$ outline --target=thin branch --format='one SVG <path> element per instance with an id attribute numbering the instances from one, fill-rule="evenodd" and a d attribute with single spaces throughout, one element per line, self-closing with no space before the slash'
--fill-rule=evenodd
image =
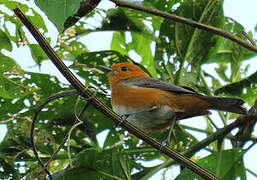
<path id="1" fill-rule="evenodd" d="M 253 38 L 250 37 L 245 31 L 241 31 L 244 36 L 249 40 L 249 43 L 250 41 L 252 45 L 256 47 L 257 47 L 255 41 L 254 42 Z"/>
<path id="2" fill-rule="evenodd" d="M 172 14 L 158 10 L 154 9 L 150 9 L 142 6 L 135 3 L 131 3 L 126 1 L 120 0 L 109 0 L 116 4 L 116 6 L 126 7 L 129 8 L 152 14 L 158 16 L 175 21 L 176 22 L 182 23 L 200 29 L 211 32 L 224 37 L 224 38 L 229 39 L 248 49 L 252 51 L 257 52 L 257 47 L 253 46 L 252 45 L 237 37 L 232 35 L 229 33 L 218 28 L 217 28 L 210 26 L 191 20 Z"/>
<path id="3" fill-rule="evenodd" d="M 206 179 L 213 180 L 219 179 L 214 175 L 197 164 L 176 151 L 171 149 L 167 146 L 162 146 L 162 144 L 151 137 L 143 131 L 138 129 L 127 121 L 123 121 L 121 117 L 107 107 L 100 101 L 95 97 L 90 99 L 91 104 L 98 110 L 110 118 L 117 124 L 121 124 L 121 126 L 127 130 L 132 134 L 141 139 L 153 147 L 159 150 L 164 154 L 175 160 L 180 164 L 188 168 L 199 175 Z M 63 75 L 80 94 L 87 99 L 93 96 L 91 92 L 87 89 L 85 89 L 84 85 L 76 78 L 68 68 L 57 55 L 42 35 L 35 27 L 31 22 L 22 12 L 19 8 L 15 8 L 14 11 L 15 13 L 20 19 L 23 23 L 25 25 L 51 60 Z"/>
<path id="4" fill-rule="evenodd" d="M 34 131 L 36 123 L 36 120 L 38 116 L 41 111 L 45 106 L 47 104 L 51 101 L 57 99 L 61 98 L 62 97 L 77 94 L 79 93 L 75 90 L 71 90 L 69 91 L 62 92 L 55 94 L 54 94 L 46 99 L 35 111 L 35 113 L 32 121 L 31 128 L 30 137 L 32 149 L 34 153 L 35 157 L 39 163 L 43 168 L 43 169 L 48 175 L 51 180 L 52 178 L 50 173 L 47 169 L 47 165 L 45 169 L 45 167 L 39 155 L 35 145 L 34 136 Z M 60 148 L 61 150 L 61 144 L 58 149 Z"/>
<path id="5" fill-rule="evenodd" d="M 61 149 L 63 147 L 69 136 L 69 133 L 67 133 L 65 137 L 57 149 L 52 155 L 51 157 L 47 162 L 44 167 L 46 169 L 55 158 L 57 154 Z M 90 104 L 91 103 L 87 102 L 81 112 L 78 117 L 81 118 L 81 117 Z M 77 120 L 75 121 L 73 126 L 77 124 Z M 78 92 L 75 90 L 74 90 L 74 91 Z"/>
<path id="6" fill-rule="evenodd" d="M 257 173 L 253 171 L 248 168 L 245 168 L 247 171 L 257 178 Z"/>

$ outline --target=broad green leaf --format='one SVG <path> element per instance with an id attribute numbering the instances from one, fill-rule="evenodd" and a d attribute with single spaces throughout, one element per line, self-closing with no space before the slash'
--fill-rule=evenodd
<path id="1" fill-rule="evenodd" d="M 127 46 L 126 41 L 125 33 L 123 32 L 114 32 L 113 35 L 112 41 L 110 47 L 111 50 L 118 51 L 118 52 L 127 56 L 128 56 L 128 51 L 129 51 Z"/>
<path id="2" fill-rule="evenodd" d="M 68 60 L 72 61 L 76 60 L 77 56 L 78 56 L 83 53 L 87 52 L 88 50 L 84 44 L 78 41 L 74 41 L 70 42 L 68 39 L 67 41 L 61 40 L 61 42 L 57 51 L 58 56 L 63 60 Z M 62 42 L 63 41 L 65 42 Z"/>
<path id="3" fill-rule="evenodd" d="M 226 94 L 236 95 L 240 96 L 244 88 L 255 88 L 256 90 L 257 76 L 257 72 L 254 73 L 248 77 L 236 82 L 232 83 L 229 84 L 219 88 L 215 90 L 215 94 L 225 93 Z M 253 96 L 252 98 L 254 99 Z"/>
<path id="4" fill-rule="evenodd" d="M 31 53 L 32 57 L 36 63 L 36 64 L 40 66 L 42 61 L 48 59 L 48 57 L 43 50 L 38 44 L 31 44 L 27 45 L 29 46 Z"/>
<path id="5" fill-rule="evenodd" d="M 242 61 L 250 58 L 256 56 L 256 53 L 253 52 L 243 47 L 238 44 L 227 39 L 219 37 L 221 41 L 220 45 L 214 52 L 210 53 L 210 54 L 208 58 L 208 62 L 214 62 L 225 63 L 230 62 L 231 64 L 231 75 L 225 79 L 224 78 L 224 76 L 221 76 L 222 79 L 226 81 L 233 82 L 237 81 L 241 79 L 240 69 Z M 244 40 L 248 40 L 242 35 L 242 31 L 244 31 L 244 27 L 236 21 L 230 18 L 226 18 L 225 26 L 225 31 L 229 32 L 238 37 Z"/>
<path id="6" fill-rule="evenodd" d="M 84 179 L 89 177 L 94 178 L 108 179 L 112 178 L 119 179 L 130 179 L 131 169 L 131 163 L 127 155 L 122 153 L 118 148 L 114 148 L 107 150 L 99 150 L 91 148 L 92 149 L 87 149 L 79 153 L 73 161 L 73 168 L 68 168 L 62 172 L 54 174 L 54 179 L 58 180 L 59 179 L 69 179 L 71 178 L 76 179 L 80 178 Z"/>
<path id="7" fill-rule="evenodd" d="M 141 35 L 137 33 L 133 33 L 132 31 L 131 35 L 132 37 L 132 41 L 133 42 L 129 43 L 129 47 L 131 50 L 135 50 L 142 58 L 141 64 L 146 66 L 148 70 L 153 77 L 157 77 L 157 74 L 155 68 L 151 65 L 155 62 L 153 62 L 153 57 L 152 53 L 151 48 L 152 39 L 147 38 L 142 35 Z"/>
<path id="8" fill-rule="evenodd" d="M 82 3 L 82 0 L 72 0 L 74 1 L 68 0 L 57 0 L 59 1 L 53 0 L 37 0 L 35 1 L 37 5 L 55 25 L 59 32 L 62 32 L 64 29 L 64 23 L 67 18 L 73 15 L 78 11 L 80 4 L 81 1 Z"/>
<path id="9" fill-rule="evenodd" d="M 217 41 L 217 37 L 213 34 L 206 31 L 200 30 L 196 28 L 192 28 L 191 26 L 185 25 L 181 23 L 175 23 L 175 41 L 178 54 L 182 61 L 187 61 L 196 67 L 203 63 L 211 49 L 216 45 Z M 209 1 L 203 0 L 197 1 L 189 0 L 184 3 L 177 9 L 176 14 L 188 18 L 192 19 L 201 23 L 217 27 L 222 27 L 224 19 L 223 14 L 222 5 L 224 0 L 207 0 Z"/>
<path id="10" fill-rule="evenodd" d="M 141 64 L 146 65 L 148 70 L 153 77 L 157 77 L 156 71 L 153 65 L 149 65 L 153 63 L 153 58 L 151 50 L 151 44 L 153 40 L 157 40 L 154 35 L 154 34 L 144 23 L 144 21 L 148 21 L 152 22 L 151 16 L 145 13 L 141 12 L 139 13 L 133 10 L 127 9 L 120 8 L 116 9 L 112 9 L 108 11 L 108 14 L 103 23 L 102 29 L 107 30 L 112 30 L 121 31 L 114 33 L 111 45 L 111 49 L 118 51 L 123 54 L 128 55 L 130 50 L 134 50 L 137 54 L 141 56 L 142 61 Z M 129 31 L 132 39 L 131 42 L 127 42 L 128 35 L 123 31 Z"/>
<path id="11" fill-rule="evenodd" d="M 219 77 L 223 79 L 224 81 L 229 82 L 230 81 L 229 78 L 229 76 L 228 78 L 226 72 L 228 68 L 228 64 L 224 63 L 220 63 L 218 68 L 215 68 L 215 71 L 218 73 Z"/>
<path id="12" fill-rule="evenodd" d="M 11 58 L 2 54 L 0 54 L 0 87 L 0 97 L 6 98 L 9 99 L 20 97 L 25 95 L 28 88 L 29 87 L 24 86 L 22 82 L 23 74 L 23 72 L 18 64 Z"/>
<path id="13" fill-rule="evenodd" d="M 242 158 L 243 152 L 243 150 L 239 149 L 232 149 L 228 150 L 223 150 L 221 156 L 221 160 L 219 168 L 219 175 L 218 177 L 223 180 L 228 180 L 240 178 L 241 179 L 246 179 L 245 167 L 244 166 Z M 214 153 L 210 155 L 197 161 L 197 164 L 215 174 L 217 165 L 217 153 Z M 180 180 L 203 179 L 188 169 L 184 169 L 176 178 L 176 180 Z"/>
<path id="14" fill-rule="evenodd" d="M 244 48 L 235 43 L 230 40 L 229 40 L 222 37 L 219 38 L 220 44 L 220 45 L 210 53 L 208 58 L 208 62 L 213 62 L 224 63 L 231 62 L 235 61 L 240 62 L 244 60 L 248 59 L 256 55 L 255 53 Z M 226 17 L 225 20 L 224 30 L 227 32 L 231 33 L 236 36 L 237 36 L 245 41 L 246 39 L 242 34 L 242 30 L 244 30 L 244 27 L 238 22 L 233 19 Z"/>
<path id="15" fill-rule="evenodd" d="M 0 29 L 0 49 L 5 49 L 11 51 L 12 51 L 12 45 L 10 40 L 6 34 L 5 33 L 5 32 Z"/>
<path id="16" fill-rule="evenodd" d="M 29 15 L 27 15 L 31 20 L 35 26 L 44 30 L 44 32 L 47 32 L 47 29 L 44 21 L 40 14 L 33 9 L 34 8 L 29 8 L 27 5 L 16 1 L 6 0 L 0 0 L 0 4 L 2 4 L 4 5 L 11 11 L 18 6 L 25 14 L 30 10 L 32 11 L 32 16 L 30 11 Z M 13 18 L 9 18 L 10 21 L 15 23 L 19 23 Z M 15 14 L 14 16 L 16 16 Z"/>

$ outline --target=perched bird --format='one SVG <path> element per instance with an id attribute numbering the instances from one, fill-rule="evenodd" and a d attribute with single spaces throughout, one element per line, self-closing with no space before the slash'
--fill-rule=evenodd
<path id="1" fill-rule="evenodd" d="M 149 131 L 157 131 L 170 126 L 170 129 L 168 137 L 164 143 L 169 144 L 173 125 L 178 120 L 203 115 L 209 115 L 209 109 L 213 109 L 241 114 L 245 114 L 246 110 L 241 106 L 244 102 L 242 99 L 236 98 L 205 96 L 197 93 L 193 88 L 182 86 L 177 86 L 152 78 L 138 66 L 128 63 L 120 63 L 109 67 L 103 66 L 101 67 L 110 72 L 107 75 L 109 80 L 111 91 L 111 99 L 113 111 L 120 115 L 125 119 L 137 127 Z"/>

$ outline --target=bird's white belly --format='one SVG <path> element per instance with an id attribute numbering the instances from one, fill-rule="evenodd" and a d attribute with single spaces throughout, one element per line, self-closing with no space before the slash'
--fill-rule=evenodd
<path id="1" fill-rule="evenodd" d="M 167 123 L 168 120 L 172 119 L 173 116 L 174 118 L 175 113 L 169 106 L 165 105 L 163 106 L 155 106 L 148 109 L 135 110 L 130 108 L 130 109 L 120 106 L 113 106 L 113 111 L 122 116 L 127 115 L 128 115 L 127 119 L 125 119 L 137 127 L 141 129 L 154 129 L 158 128 L 159 125 Z"/>

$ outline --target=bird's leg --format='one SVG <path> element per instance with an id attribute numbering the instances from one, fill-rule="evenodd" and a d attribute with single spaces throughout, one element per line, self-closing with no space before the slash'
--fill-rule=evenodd
<path id="1" fill-rule="evenodd" d="M 120 126 L 130 115 L 134 115 L 140 113 L 149 111 L 154 110 L 158 108 L 158 106 L 153 106 L 153 107 L 145 109 L 139 111 L 131 112 L 121 115 L 122 119 L 122 121 L 117 124 L 116 127 Z"/>
<path id="2" fill-rule="evenodd" d="M 169 145 L 171 137 L 172 131 L 173 128 L 176 121 L 176 117 L 174 116 L 171 122 L 168 135 L 167 139 L 166 139 L 162 142 L 162 146 L 164 146 Z"/>

